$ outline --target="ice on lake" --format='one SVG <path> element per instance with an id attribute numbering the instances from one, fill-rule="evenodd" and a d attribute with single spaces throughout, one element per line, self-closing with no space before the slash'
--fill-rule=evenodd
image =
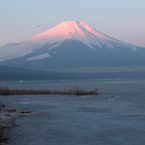
<path id="1" fill-rule="evenodd" d="M 8 87 L 26 88 L 45 89 L 49 88 L 52 89 L 65 89 L 77 87 L 86 89 L 90 90 L 91 89 L 98 88 L 103 94 L 96 96 L 75 96 L 53 95 L 41 95 L 15 96 L 11 96 L 3 97 L 2 99 L 7 105 L 19 108 L 29 108 L 35 112 L 40 112 L 40 114 L 35 116 L 19 118 L 17 121 L 18 127 L 11 130 L 10 135 L 10 140 L 4 145 L 144 145 L 145 143 L 145 90 L 145 80 L 107 80 L 109 81 L 69 82 L 39 82 L 41 83 L 33 82 L 23 82 L 20 86 L 16 81 L 14 86 L 13 82 L 6 83 Z"/>

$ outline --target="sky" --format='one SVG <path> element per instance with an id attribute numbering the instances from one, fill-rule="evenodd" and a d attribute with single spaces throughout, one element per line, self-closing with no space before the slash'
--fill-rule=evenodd
<path id="1" fill-rule="evenodd" d="M 122 41 L 130 43 L 138 46 L 145 47 L 145 0 L 0 0 L 0 47 L 8 43 L 14 43 L 23 41 L 28 39 L 37 34 L 45 31 L 51 28 L 64 21 L 81 21 L 85 23 L 95 29 L 103 33 L 118 39 Z M 39 25 L 41 27 L 36 27 Z"/>

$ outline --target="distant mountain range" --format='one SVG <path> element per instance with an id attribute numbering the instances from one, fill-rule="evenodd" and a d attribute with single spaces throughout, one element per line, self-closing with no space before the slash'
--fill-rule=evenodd
<path id="1" fill-rule="evenodd" d="M 63 82 L 69 80 L 80 80 L 93 80 L 91 81 L 98 79 L 104 80 L 113 79 L 117 80 L 124 79 L 135 79 L 133 78 L 141 79 L 145 78 L 145 71 L 140 71 L 122 72 L 92 72 L 94 73 L 88 72 L 90 73 L 86 72 L 62 72 L 44 71 L 38 71 L 34 70 L 24 69 L 13 67 L 0 66 L 0 81 L 18 81 L 21 83 L 24 81 L 30 80 L 35 81 L 33 80 L 40 81 L 38 80 L 44 81 L 50 80 L 48 81 L 54 81 L 58 80 Z"/>
<path id="2" fill-rule="evenodd" d="M 145 48 L 135 46 L 118 40 L 102 33 L 90 27 L 82 22 L 74 21 L 65 21 L 52 28 L 29 39 L 25 41 L 18 43 L 8 44 L 0 48 L 0 66 L 7 66 L 34 70 L 41 71 L 61 71 L 69 69 L 84 68 L 88 69 L 93 67 L 124 66 L 128 67 L 129 66 L 145 66 Z"/>

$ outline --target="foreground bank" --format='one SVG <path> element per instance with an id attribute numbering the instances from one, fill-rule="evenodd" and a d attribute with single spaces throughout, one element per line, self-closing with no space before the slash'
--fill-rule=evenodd
<path id="1" fill-rule="evenodd" d="M 1 145 L 1 143 L 7 141 L 9 138 L 9 133 L 11 128 L 17 127 L 16 118 L 21 117 L 27 117 L 29 116 L 39 114 L 35 112 L 35 113 L 30 110 L 24 108 L 22 109 L 10 108 L 6 106 L 0 101 L 0 144 Z"/>

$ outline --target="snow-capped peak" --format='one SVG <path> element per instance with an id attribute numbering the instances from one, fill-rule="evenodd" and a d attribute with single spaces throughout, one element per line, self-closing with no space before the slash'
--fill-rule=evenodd
<path id="1" fill-rule="evenodd" d="M 120 45 L 126 45 L 130 47 L 134 50 L 137 48 L 132 45 L 128 44 L 113 38 L 102 33 L 94 29 L 82 22 L 76 21 L 65 21 L 52 28 L 33 37 L 30 39 L 28 40 L 31 42 L 37 44 L 35 43 L 41 44 L 45 44 L 49 43 L 52 44 L 56 42 L 59 43 L 63 42 L 65 40 L 76 40 L 80 41 L 86 45 L 92 48 L 92 44 L 95 45 L 99 46 L 97 47 L 107 46 L 110 48 L 111 48 L 115 47 L 111 44 L 114 43 L 116 43 Z"/>
<path id="2" fill-rule="evenodd" d="M 68 40 L 75 40 L 79 41 L 83 43 L 91 48 L 96 50 L 97 49 L 93 47 L 94 45 L 98 47 L 103 48 L 105 45 L 105 48 L 114 48 L 114 46 L 118 45 L 122 47 L 128 47 L 132 49 L 132 50 L 136 50 L 136 47 L 132 45 L 118 40 L 104 34 L 94 29 L 82 22 L 74 21 L 64 21 L 56 26 L 31 38 L 27 40 L 20 43 L 7 45 L 0 48 L 0 61 L 7 60 L 24 56 L 31 53 L 35 50 L 43 48 L 44 46 L 49 44 L 48 52 L 51 48 L 52 49 L 59 46 L 63 41 Z"/>
<path id="3" fill-rule="evenodd" d="M 93 34 L 99 37 L 100 38 L 105 38 L 109 39 L 106 36 L 98 32 L 97 32 L 92 28 L 82 22 L 74 21 L 66 21 L 64 22 L 63 22 L 59 24 L 51 29 L 48 30 L 33 37 L 32 39 L 39 39 L 43 38 L 43 39 L 45 38 L 49 40 L 51 36 L 52 37 L 61 36 L 61 38 L 70 39 L 77 39 L 85 36 L 89 34 Z M 52 41 L 52 38 L 51 39 Z"/>
<path id="4" fill-rule="evenodd" d="M 35 36 L 28 41 L 40 43 L 46 43 L 63 42 L 65 40 L 77 40 L 82 42 L 87 45 L 92 47 L 91 44 L 98 45 L 100 46 L 103 43 L 102 40 L 105 41 L 109 40 L 112 41 L 112 38 L 110 38 L 107 36 L 95 30 L 82 22 L 74 21 L 65 21 L 50 29 L 46 31 Z"/>

